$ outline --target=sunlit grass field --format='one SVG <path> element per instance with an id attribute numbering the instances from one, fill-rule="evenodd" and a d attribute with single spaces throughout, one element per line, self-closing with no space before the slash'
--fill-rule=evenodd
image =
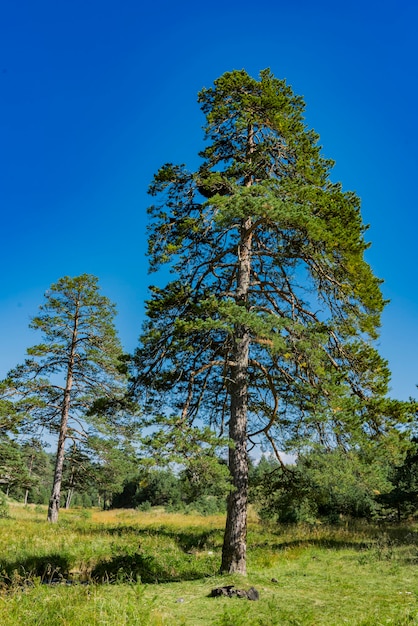
<path id="1" fill-rule="evenodd" d="M 47 524 L 45 507 L 10 505 L 11 519 L 0 519 L 0 625 L 16 625 L 168 625 L 172 626 L 213 624 L 226 626 L 253 625 L 357 625 L 418 624 L 418 528 L 412 525 L 384 527 L 370 524 L 342 525 L 335 527 L 261 525 L 254 513 L 250 517 L 248 544 L 248 577 L 218 575 L 224 523 L 224 517 L 172 514 L 159 509 L 145 512 L 119 511 L 62 510 L 58 525 Z M 257 588 L 260 598 L 257 602 L 242 598 L 209 597 L 212 588 L 232 584 L 240 589 Z"/>

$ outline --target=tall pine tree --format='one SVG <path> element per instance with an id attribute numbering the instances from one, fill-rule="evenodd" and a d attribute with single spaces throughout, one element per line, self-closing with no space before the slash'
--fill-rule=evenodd
<path id="1" fill-rule="evenodd" d="M 269 442 L 280 459 L 280 450 L 294 450 L 313 441 L 325 445 L 348 444 L 352 436 L 375 435 L 386 428 L 391 409 L 384 400 L 389 376 L 387 365 L 373 347 L 384 303 L 379 281 L 363 258 L 367 248 L 358 197 L 329 180 L 332 163 L 322 157 L 317 135 L 304 124 L 304 102 L 287 84 L 264 69 L 256 81 L 243 70 L 226 73 L 198 95 L 206 119 L 205 138 L 209 145 L 200 153 L 201 165 L 195 172 L 166 163 L 155 176 L 149 192 L 157 199 L 150 209 L 149 257 L 151 271 L 169 264 L 174 278 L 164 287 L 151 287 L 152 295 L 147 304 L 147 320 L 136 356 L 137 390 L 146 389 L 149 415 L 154 414 L 159 445 L 176 442 L 184 449 L 197 439 L 199 426 L 206 422 L 215 432 L 229 434 L 229 465 L 233 485 L 229 497 L 221 570 L 246 573 L 246 539 L 248 484 L 248 446 L 258 442 Z"/>
<path id="2" fill-rule="evenodd" d="M 106 427 L 91 410 L 95 403 L 103 404 L 103 399 L 113 400 L 125 392 L 124 378 L 121 374 L 120 359 L 122 349 L 114 327 L 115 307 L 108 299 L 100 294 L 97 277 L 84 274 L 75 278 L 65 277 L 50 287 L 39 313 L 31 322 L 31 327 L 42 332 L 44 341 L 26 350 L 29 358 L 20 366 L 11 371 L 8 376 L 7 385 L 16 402 L 17 409 L 28 417 L 27 425 L 45 429 L 58 437 L 53 486 L 49 503 L 48 520 L 54 522 L 58 521 L 66 446 L 67 440 L 87 442 L 92 429 L 94 434 Z"/>

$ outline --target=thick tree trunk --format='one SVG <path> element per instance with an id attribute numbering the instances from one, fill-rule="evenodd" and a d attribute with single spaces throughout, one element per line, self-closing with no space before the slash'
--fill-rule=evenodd
<path id="1" fill-rule="evenodd" d="M 246 545 L 247 523 L 248 487 L 247 427 L 247 380 L 249 337 L 248 333 L 244 332 L 242 337 L 237 340 L 237 364 L 232 371 L 233 381 L 231 385 L 231 408 L 229 432 L 230 439 L 234 442 L 234 447 L 229 449 L 229 466 L 232 478 L 232 489 L 228 498 L 227 516 L 222 555 L 221 571 L 229 573 L 235 572 L 246 575 Z"/>
<path id="2" fill-rule="evenodd" d="M 232 478 L 232 488 L 228 499 L 227 516 L 223 547 L 221 572 L 246 574 L 246 545 L 247 523 L 248 489 L 247 425 L 248 383 L 248 372 L 250 337 L 248 329 L 243 324 L 236 324 L 235 343 L 231 373 L 230 398 L 231 396 L 229 431 L 229 436 L 234 445 L 229 451 L 229 466 Z M 239 266 L 236 301 L 243 306 L 247 305 L 250 282 L 251 258 L 251 218 L 242 221 L 241 230 L 241 239 L 239 249 Z"/>
<path id="3" fill-rule="evenodd" d="M 248 382 L 248 373 L 250 338 L 249 330 L 243 324 L 237 324 L 235 331 L 235 344 L 232 359 L 234 364 L 231 368 L 229 436 L 234 445 L 229 451 L 229 467 L 232 479 L 232 489 L 228 497 L 227 516 L 223 545 L 221 571 L 227 573 L 239 573 L 246 576 L 247 515 L 248 501 L 248 471 L 247 438 Z M 236 295 L 236 303 L 247 308 L 251 274 L 252 218 L 248 217 L 241 221 L 240 234 L 240 241 L 238 249 L 238 271 Z M 250 123 L 247 129 L 247 159 L 250 164 L 254 148 L 254 129 Z M 253 180 L 252 176 L 248 175 L 243 183 L 247 187 L 251 187 Z"/>
<path id="4" fill-rule="evenodd" d="M 62 407 L 61 414 L 60 432 L 58 442 L 55 468 L 53 485 L 48 508 L 48 521 L 52 523 L 57 523 L 60 505 L 61 490 L 65 452 L 65 444 L 67 436 L 71 396 L 71 392 L 73 381 L 73 373 L 75 358 L 77 338 L 78 322 L 79 316 L 77 311 L 75 317 L 72 338 L 69 355 L 66 382 Z"/>

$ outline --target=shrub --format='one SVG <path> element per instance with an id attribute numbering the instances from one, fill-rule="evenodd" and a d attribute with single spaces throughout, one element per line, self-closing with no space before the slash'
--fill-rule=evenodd
<path id="1" fill-rule="evenodd" d="M 9 506 L 7 500 L 7 499 L 4 493 L 0 491 L 0 518 L 8 518 L 10 517 Z"/>

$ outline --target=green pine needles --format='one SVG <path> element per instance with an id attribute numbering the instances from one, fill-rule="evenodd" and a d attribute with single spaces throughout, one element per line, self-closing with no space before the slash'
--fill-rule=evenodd
<path id="1" fill-rule="evenodd" d="M 317 135 L 304 124 L 304 102 L 287 84 L 264 69 L 256 81 L 243 70 L 224 73 L 211 88 L 201 90 L 198 100 L 206 117 L 205 136 L 207 147 L 200 153 L 201 165 L 195 173 L 174 164 L 165 164 L 155 176 L 149 191 L 156 201 L 149 209 L 149 267 L 155 271 L 168 263 L 174 279 L 164 287 L 153 287 L 147 310 L 148 318 L 136 356 L 137 389 L 147 389 L 148 415 L 153 415 L 166 435 L 192 428 L 196 418 L 220 435 L 226 433 L 230 439 L 229 462 L 232 480 L 221 570 L 229 572 L 246 572 L 246 520 L 248 473 L 247 449 L 255 443 L 269 443 L 280 458 L 279 450 L 295 450 L 313 443 L 328 447 L 352 445 L 366 437 L 375 437 L 389 428 L 393 405 L 384 398 L 389 378 L 388 365 L 373 348 L 384 304 L 379 280 L 364 259 L 366 226 L 362 222 L 359 198 L 329 179 L 332 162 L 322 157 Z"/>

